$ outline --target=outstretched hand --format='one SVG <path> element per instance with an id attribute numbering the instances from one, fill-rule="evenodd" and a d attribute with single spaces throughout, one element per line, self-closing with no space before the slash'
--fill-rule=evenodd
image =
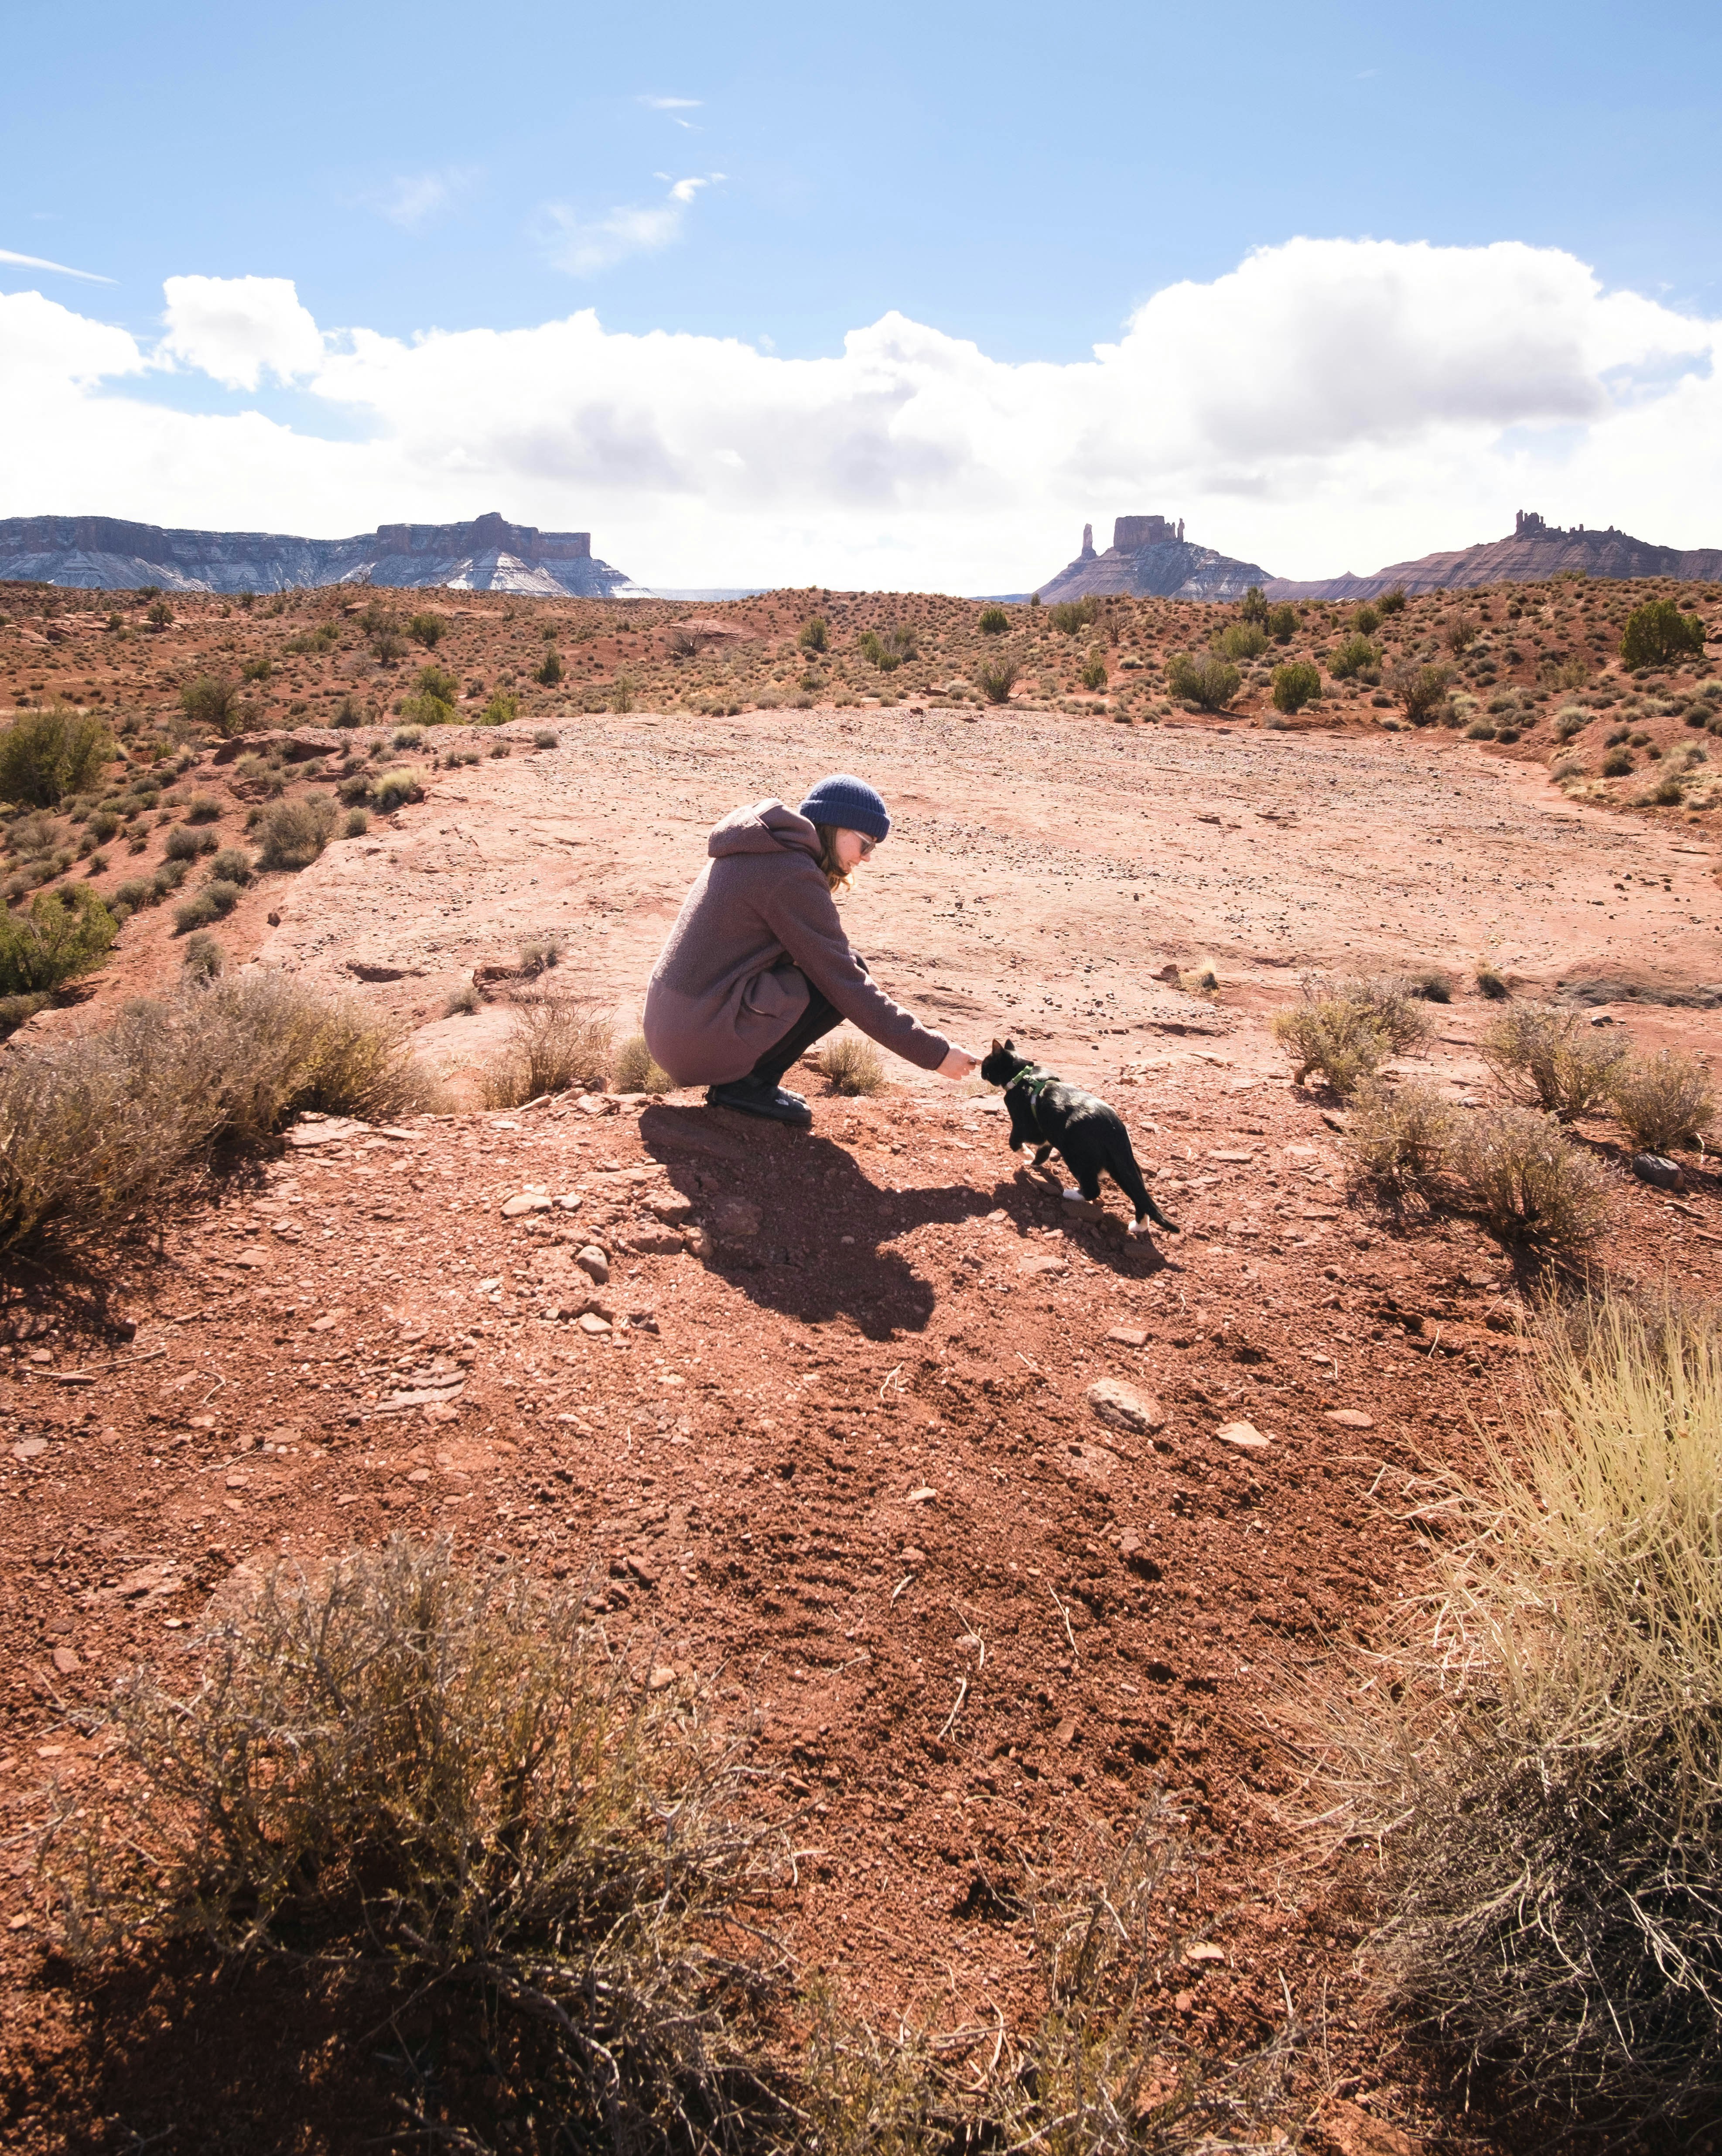
<path id="1" fill-rule="evenodd" d="M 938 1067 L 939 1075 L 951 1081 L 960 1081 L 966 1077 L 978 1068 L 980 1059 L 960 1046 L 953 1046 L 946 1058 Z"/>

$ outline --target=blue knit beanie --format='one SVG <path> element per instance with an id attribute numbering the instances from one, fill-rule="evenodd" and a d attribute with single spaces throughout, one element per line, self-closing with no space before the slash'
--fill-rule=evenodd
<path id="1" fill-rule="evenodd" d="M 801 804 L 799 813 L 811 822 L 852 829 L 881 842 L 889 835 L 892 823 L 882 798 L 874 788 L 853 775 L 836 773 L 820 779 Z"/>

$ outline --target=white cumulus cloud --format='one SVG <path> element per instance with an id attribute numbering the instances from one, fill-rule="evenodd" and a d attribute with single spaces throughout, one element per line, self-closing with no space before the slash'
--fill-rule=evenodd
<path id="1" fill-rule="evenodd" d="M 282 381 L 315 372 L 324 358 L 323 341 L 312 315 L 300 303 L 293 280 L 253 276 L 225 278 L 187 275 L 168 278 L 164 283 L 166 334 L 160 348 L 162 357 L 205 373 L 229 388 L 255 391 L 265 368 Z"/>
<path id="2" fill-rule="evenodd" d="M 0 477 L 0 514 L 72 506 L 165 522 L 335 535 L 395 519 L 448 521 L 491 508 L 546 528 L 592 530 L 596 551 L 648 583 L 790 583 L 1008 591 L 1043 582 L 1074 552 L 1085 520 L 1104 543 L 1117 513 L 1183 516 L 1190 536 L 1289 576 L 1324 576 L 1507 532 L 1517 506 L 1684 546 L 1722 542 L 1722 391 L 1712 364 L 1722 326 L 1617 290 L 1568 253 L 1510 243 L 1472 249 L 1301 239 L 1254 253 L 1222 277 L 1171 285 L 1145 300 L 1115 341 L 1073 362 L 1006 363 L 940 329 L 889 312 L 822 357 L 788 359 L 733 337 L 609 331 L 592 309 L 529 327 L 388 336 L 360 326 L 325 338 L 285 280 L 173 279 L 168 286 L 170 356 L 232 388 L 288 377 L 341 417 L 329 439 L 264 417 L 165 410 L 127 391 L 149 360 L 126 335 L 31 294 L 0 297 L 0 376 L 13 424 Z M 681 215 L 702 182 L 679 181 L 654 212 Z M 668 244 L 654 225 L 638 244 Z"/>

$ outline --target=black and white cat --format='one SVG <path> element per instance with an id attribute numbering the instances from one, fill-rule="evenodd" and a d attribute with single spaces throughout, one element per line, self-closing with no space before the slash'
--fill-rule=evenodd
<path id="1" fill-rule="evenodd" d="M 1034 1146 L 1033 1164 L 1039 1168 L 1055 1149 L 1076 1176 L 1076 1187 L 1064 1191 L 1066 1199 L 1099 1199 L 1101 1172 L 1109 1173 L 1134 1207 L 1135 1217 L 1126 1232 L 1134 1236 L 1147 1234 L 1151 1222 L 1174 1233 L 1180 1232 L 1151 1197 L 1137 1163 L 1125 1126 L 1115 1110 L 1084 1089 L 1064 1082 L 1016 1052 L 1012 1042 L 993 1040 L 990 1052 L 980 1063 L 980 1075 L 987 1082 L 1002 1088 L 1011 1122 L 1010 1149 L 1017 1152 L 1026 1143 Z"/>

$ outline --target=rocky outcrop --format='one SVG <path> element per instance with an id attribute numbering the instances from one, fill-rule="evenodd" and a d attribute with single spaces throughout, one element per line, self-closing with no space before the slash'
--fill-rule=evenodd
<path id="1" fill-rule="evenodd" d="M 324 541 L 277 535 L 171 529 L 97 516 L 44 516 L 0 520 L 0 578 L 93 589 L 131 589 L 153 584 L 167 591 L 263 592 L 341 583 L 503 591 L 545 596 L 623 598 L 650 596 L 623 572 L 592 556 L 589 532 L 548 532 L 511 524 L 495 511 L 469 521 L 447 525 L 387 524 L 361 537 Z"/>
<path id="2" fill-rule="evenodd" d="M 1722 549 L 1678 550 L 1637 540 L 1612 526 L 1606 529 L 1550 527 L 1535 512 L 1520 511 L 1512 537 L 1395 563 L 1372 574 L 1304 582 L 1276 579 L 1263 584 L 1269 598 L 1361 601 L 1401 587 L 1410 595 L 1512 582 L 1537 582 L 1567 571 L 1612 579 L 1667 577 L 1685 581 L 1722 581 Z"/>
<path id="3" fill-rule="evenodd" d="M 1092 596 L 1150 595 L 1202 600 L 1229 600 L 1242 598 L 1251 585 L 1266 585 L 1268 574 L 1258 565 L 1235 559 L 1185 540 L 1181 519 L 1175 525 L 1156 515 L 1121 516 L 1115 520 L 1113 544 L 1102 554 L 1093 551 L 1090 527 L 1084 527 L 1084 549 L 1063 571 L 1039 589 L 1042 601 L 1048 603 Z"/>

